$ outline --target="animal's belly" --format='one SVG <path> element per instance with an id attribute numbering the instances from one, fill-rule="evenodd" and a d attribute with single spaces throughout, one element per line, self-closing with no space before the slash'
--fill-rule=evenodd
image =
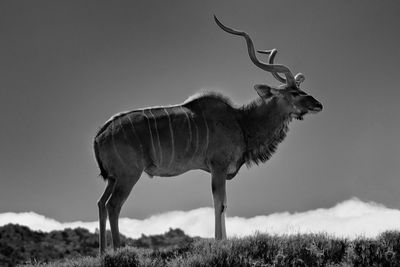
<path id="1" fill-rule="evenodd" d="M 158 166 L 152 165 L 145 169 L 144 172 L 151 176 L 169 177 L 173 176 L 177 176 L 191 170 L 199 169 L 203 170 L 208 171 L 208 168 L 202 164 L 192 164 L 190 165 L 180 166 L 176 165 L 167 167 L 165 166 Z"/>
<path id="2" fill-rule="evenodd" d="M 152 176 L 169 177 L 173 176 L 177 176 L 184 173 L 188 171 L 187 169 L 182 169 L 176 170 L 178 169 L 172 169 L 158 168 L 154 166 L 153 168 L 153 166 L 148 168 L 144 171 L 149 175 Z"/>
<path id="3" fill-rule="evenodd" d="M 151 176 L 168 177 L 177 176 L 182 174 L 191 170 L 203 170 L 207 172 L 210 172 L 209 168 L 204 164 L 194 163 L 194 164 L 182 166 L 176 165 L 168 167 L 162 166 L 158 166 L 152 165 L 148 167 L 144 170 L 144 172 Z M 228 166 L 227 173 L 227 180 L 229 180 L 235 177 L 241 166 L 240 162 L 233 162 Z"/>

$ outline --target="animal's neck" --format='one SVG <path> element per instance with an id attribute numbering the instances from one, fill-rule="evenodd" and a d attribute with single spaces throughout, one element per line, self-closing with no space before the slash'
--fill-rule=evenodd
<path id="1" fill-rule="evenodd" d="M 264 162 L 268 160 L 276 150 L 277 146 L 286 136 L 288 129 L 288 124 L 291 120 L 291 118 L 285 110 L 281 108 L 276 98 L 271 99 L 267 104 L 260 98 L 242 107 L 241 110 L 241 120 L 247 148 L 244 154 L 244 160 L 248 166 L 253 163 L 257 164 L 260 162 Z"/>

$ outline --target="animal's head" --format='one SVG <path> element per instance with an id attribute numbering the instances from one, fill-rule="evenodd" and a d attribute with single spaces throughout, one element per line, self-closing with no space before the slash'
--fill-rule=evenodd
<path id="1" fill-rule="evenodd" d="M 272 97 L 276 97 L 281 108 L 294 119 L 302 120 L 304 115 L 311 113 L 316 113 L 322 110 L 322 104 L 313 97 L 312 96 L 297 88 L 288 88 L 284 89 L 276 88 L 266 85 L 255 85 L 255 89 L 261 98 L 265 101 L 269 101 Z"/>
<path id="2" fill-rule="evenodd" d="M 259 53 L 267 54 L 269 57 L 269 62 L 267 63 L 261 61 L 257 58 L 253 42 L 249 35 L 245 32 L 240 31 L 224 26 L 214 15 L 214 18 L 218 26 L 228 33 L 241 36 L 245 38 L 248 50 L 249 57 L 254 64 L 260 68 L 271 73 L 279 81 L 283 83 L 283 85 L 276 87 L 265 85 L 256 85 L 255 88 L 260 97 L 267 102 L 273 97 L 277 98 L 278 102 L 291 117 L 301 120 L 306 113 L 316 113 L 322 110 L 322 104 L 299 88 L 301 83 L 303 82 L 305 78 L 303 74 L 299 73 L 294 77 L 292 73 L 286 66 L 282 65 L 274 64 L 274 59 L 278 50 L 274 49 L 270 50 L 258 50 Z M 280 76 L 279 73 L 283 73 L 285 77 Z"/>

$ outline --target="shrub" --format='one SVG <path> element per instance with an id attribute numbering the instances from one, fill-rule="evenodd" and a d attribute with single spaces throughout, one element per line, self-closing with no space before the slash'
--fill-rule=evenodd
<path id="1" fill-rule="evenodd" d="M 102 266 L 107 267 L 134 267 L 139 266 L 139 262 L 137 252 L 132 249 L 128 247 L 126 247 L 113 252 L 107 252 L 102 258 Z"/>

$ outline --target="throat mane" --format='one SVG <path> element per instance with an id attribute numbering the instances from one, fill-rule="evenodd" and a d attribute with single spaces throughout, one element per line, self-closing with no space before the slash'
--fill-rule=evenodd
<path id="1" fill-rule="evenodd" d="M 242 117 L 241 121 L 246 145 L 246 150 L 243 155 L 245 163 L 249 167 L 253 164 L 265 163 L 271 157 L 278 147 L 278 144 L 282 142 L 286 136 L 288 131 L 288 125 L 291 120 L 290 116 L 280 110 L 276 99 L 272 99 L 270 102 L 266 103 L 263 100 L 259 99 L 241 108 Z"/>

